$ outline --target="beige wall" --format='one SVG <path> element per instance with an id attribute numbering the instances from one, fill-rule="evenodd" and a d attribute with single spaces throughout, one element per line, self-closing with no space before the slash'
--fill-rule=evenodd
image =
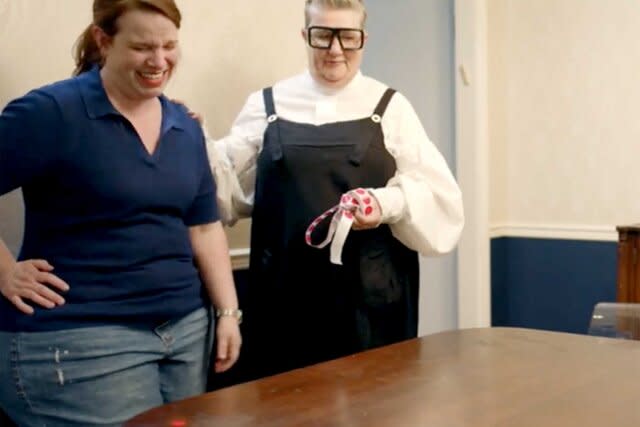
<path id="1" fill-rule="evenodd" d="M 489 0 L 488 4 L 489 100 L 490 153 L 491 157 L 490 220 L 493 226 L 527 224 L 552 228 L 566 226 L 579 228 L 599 227 L 613 229 L 614 225 L 640 221 L 640 211 L 638 155 L 640 151 L 640 86 L 638 79 L 640 64 L 640 2 L 624 0 Z"/>
<path id="2" fill-rule="evenodd" d="M 239 2 L 216 0 L 177 0 L 183 14 L 183 25 L 180 33 L 183 56 L 179 70 L 167 90 L 167 95 L 186 101 L 192 109 L 204 115 L 213 136 L 221 136 L 227 131 L 249 93 L 270 84 L 276 80 L 297 73 L 305 68 L 304 44 L 298 32 L 303 25 L 303 3 L 299 0 L 244 0 Z M 73 69 L 71 54 L 73 42 L 90 21 L 91 0 L 0 0 L 0 107 L 32 88 L 68 77 Z M 18 249 L 22 223 L 22 215 L 19 193 L 0 198 L 0 234 L 14 252 Z M 230 231 L 231 247 L 247 247 L 247 223 L 242 223 Z"/>

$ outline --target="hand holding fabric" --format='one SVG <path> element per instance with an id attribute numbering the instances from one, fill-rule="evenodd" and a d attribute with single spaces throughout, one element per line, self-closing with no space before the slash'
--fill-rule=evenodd
<path id="1" fill-rule="evenodd" d="M 363 230 L 375 228 L 380 225 L 382 218 L 382 214 L 380 205 L 376 198 L 369 192 L 365 192 L 361 189 L 355 189 L 346 194 L 350 194 L 355 200 L 359 200 L 359 205 L 353 212 L 354 216 L 354 220 L 352 225 L 352 229 L 357 230 Z M 359 195 L 356 199 L 355 195 Z"/>

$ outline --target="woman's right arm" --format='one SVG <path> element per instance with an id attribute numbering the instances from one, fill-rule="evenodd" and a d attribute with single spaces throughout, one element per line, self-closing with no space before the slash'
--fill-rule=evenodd
<path id="1" fill-rule="evenodd" d="M 264 132 L 267 126 L 266 116 L 261 92 L 254 92 L 248 99 L 235 121 L 229 134 L 221 139 L 215 140 L 207 135 L 207 151 L 210 164 L 217 188 L 217 200 L 221 218 L 224 224 L 233 225 L 238 219 L 250 216 L 253 208 L 253 204 L 256 174 L 257 157 L 262 148 Z"/>
<path id="2" fill-rule="evenodd" d="M 22 186 L 38 177 L 54 164 L 57 155 L 58 145 L 51 142 L 57 137 L 62 122 L 60 109 L 56 103 L 49 95 L 36 90 L 9 103 L 0 114 L 0 177 L 0 196 Z M 50 308 L 64 304 L 64 300 L 55 290 L 66 291 L 70 288 L 65 282 L 51 272 L 54 268 L 45 260 L 36 259 L 17 261 L 0 238 L 0 293 L 6 298 L 19 310 L 27 314 L 32 314 L 35 309 L 24 301 L 28 300 L 43 307 Z"/>

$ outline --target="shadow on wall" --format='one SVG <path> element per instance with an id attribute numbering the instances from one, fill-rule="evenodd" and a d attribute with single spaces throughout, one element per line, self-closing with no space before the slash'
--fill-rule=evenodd
<path id="1" fill-rule="evenodd" d="M 16 257 L 21 246 L 24 223 L 24 211 L 23 207 L 22 194 L 20 190 L 17 190 L 0 197 L 0 237 L 8 247 Z"/>

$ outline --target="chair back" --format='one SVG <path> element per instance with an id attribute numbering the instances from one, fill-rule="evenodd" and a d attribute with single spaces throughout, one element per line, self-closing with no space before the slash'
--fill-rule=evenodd
<path id="1" fill-rule="evenodd" d="M 595 305 L 591 319 L 588 334 L 593 335 L 624 339 L 640 340 L 640 303 L 618 303 L 602 302 Z"/>

